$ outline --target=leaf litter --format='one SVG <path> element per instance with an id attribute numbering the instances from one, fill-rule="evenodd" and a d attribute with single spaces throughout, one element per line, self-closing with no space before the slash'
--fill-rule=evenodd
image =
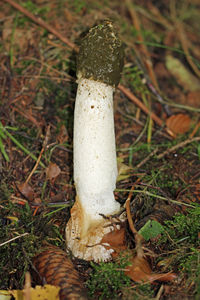
<path id="1" fill-rule="evenodd" d="M 36 244 L 34 239 L 41 242 L 45 240 L 58 248 L 55 252 L 65 248 L 64 231 L 75 196 L 75 190 L 73 184 L 72 142 L 73 130 L 73 109 L 76 89 L 75 80 L 75 60 L 72 48 L 77 52 L 80 36 L 99 20 L 111 18 L 115 20 L 126 48 L 126 67 L 135 66 L 123 75 L 121 83 L 115 94 L 115 122 L 117 141 L 117 155 L 120 169 L 115 197 L 123 206 L 131 191 L 130 216 L 120 232 L 113 223 L 113 231 L 100 242 L 115 247 L 114 263 L 121 255 L 128 253 L 129 264 L 125 272 L 132 280 L 130 293 L 142 298 L 146 297 L 143 282 L 150 282 L 150 290 L 146 287 L 146 294 L 152 292 L 157 299 L 167 299 L 174 295 L 192 297 L 198 295 L 198 268 L 193 267 L 192 272 L 188 266 L 198 261 L 198 247 L 189 242 L 197 240 L 196 229 L 194 235 L 184 240 L 184 235 L 179 237 L 178 246 L 165 222 L 172 219 L 175 230 L 179 227 L 182 218 L 173 219 L 177 212 L 188 218 L 188 226 L 192 226 L 189 217 L 196 221 L 194 213 L 188 213 L 188 206 L 198 213 L 199 205 L 199 117 L 200 107 L 198 83 L 199 79 L 199 38 L 195 21 L 197 17 L 192 8 L 199 10 L 196 2 L 181 4 L 170 4 L 163 1 L 157 5 L 152 2 L 126 1 L 122 5 L 120 1 L 113 1 L 108 4 L 103 4 L 98 1 L 84 1 L 79 7 L 79 0 L 73 3 L 52 1 L 48 4 L 41 1 L 18 3 L 11 9 L 12 1 L 2 2 L 3 9 L 1 13 L 2 42 L 0 79 L 1 85 L 0 169 L 1 221 L 2 243 L 6 243 L 0 249 L 4 264 L 0 266 L 2 274 L 8 274 L 0 284 L 0 289 L 22 289 L 24 285 L 25 271 L 29 270 L 33 276 L 32 256 L 38 253 L 43 253 L 44 249 L 40 242 L 34 250 L 29 248 Z M 83 281 L 87 282 L 93 270 L 89 264 L 72 259 L 74 266 L 81 275 Z M 16 247 L 12 263 L 6 256 Z M 180 66 L 174 70 L 169 63 L 169 59 Z M 124 290 L 118 287 L 116 297 L 121 297 Z M 135 231 L 131 231 L 130 220 L 134 220 Z M 182 22 L 181 17 L 185 11 L 190 12 Z M 16 244 L 14 238 L 19 237 L 22 247 Z M 37 279 L 32 277 L 32 285 L 38 285 Z M 50 266 L 50 254 L 47 250 L 46 257 Z M 97 290 L 95 298 L 101 297 L 101 291 Z M 147 240 L 141 237 L 141 232 L 147 234 Z M 168 259 L 168 263 L 162 266 L 164 259 Z M 179 257 L 178 252 L 182 254 L 183 259 Z M 46 21 L 38 21 L 41 17 Z M 28 247 L 26 240 L 31 242 Z"/>

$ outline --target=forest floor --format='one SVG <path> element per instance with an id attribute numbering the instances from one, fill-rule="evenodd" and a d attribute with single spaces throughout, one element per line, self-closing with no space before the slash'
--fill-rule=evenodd
<path id="1" fill-rule="evenodd" d="M 114 94 L 114 109 L 117 155 L 119 174 L 114 197 L 123 207 L 127 199 L 130 200 L 130 213 L 135 227 L 143 237 L 142 248 L 144 255 L 141 261 L 137 261 L 136 242 L 128 219 L 125 228 L 127 257 L 122 253 L 111 262 L 96 264 L 78 260 L 70 256 L 74 268 L 80 277 L 89 299 L 200 299 L 200 293 L 200 110 L 200 5 L 198 0 L 169 1 L 119 0 L 107 1 L 93 0 L 39 0 L 19 1 L 1 0 L 0 21 L 1 42 L 0 47 L 0 239 L 0 290 L 22 290 L 28 282 L 33 287 L 49 281 L 43 275 L 38 279 L 34 273 L 38 273 L 33 262 L 35 255 L 50 245 L 57 247 L 59 257 L 59 249 L 66 250 L 65 237 L 65 228 L 70 216 L 70 210 L 75 200 L 75 189 L 73 181 L 73 113 L 77 87 L 76 78 L 76 53 L 82 37 L 93 26 L 106 19 L 112 20 L 125 46 L 125 63 L 120 83 Z M 130 272 L 123 272 L 128 266 Z"/>

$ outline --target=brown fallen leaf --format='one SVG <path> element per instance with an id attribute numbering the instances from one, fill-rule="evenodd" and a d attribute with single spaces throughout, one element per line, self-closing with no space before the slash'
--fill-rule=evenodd
<path id="1" fill-rule="evenodd" d="M 61 172 L 61 171 L 58 165 L 54 163 L 50 162 L 49 166 L 46 169 L 46 175 L 47 179 L 52 180 L 56 178 Z"/>
<path id="2" fill-rule="evenodd" d="M 177 134 L 182 134 L 186 132 L 190 129 L 191 121 L 190 117 L 188 115 L 179 113 L 181 114 L 179 114 L 170 116 L 166 121 L 167 130 L 171 131 L 174 135 L 175 138 Z"/>
<path id="3" fill-rule="evenodd" d="M 113 249 L 114 251 L 114 253 L 112 253 L 112 256 L 115 257 L 122 251 L 127 249 L 127 248 L 125 240 L 125 228 L 123 227 L 119 228 L 121 229 L 114 228 L 114 230 L 110 232 L 105 235 L 104 236 L 101 241 L 100 244 L 107 244 L 104 246 L 108 249 Z"/>
<path id="4" fill-rule="evenodd" d="M 144 240 L 142 236 L 139 234 L 134 225 L 130 209 L 130 200 L 132 196 L 135 185 L 133 185 L 129 193 L 129 195 L 127 199 L 125 204 L 128 222 L 135 239 L 135 244 L 136 255 L 132 256 L 130 260 L 130 264 L 126 269 L 125 274 L 130 277 L 133 281 L 138 282 L 152 282 L 156 280 L 163 281 L 170 281 L 176 278 L 176 274 L 171 272 L 162 274 L 152 273 L 151 267 L 146 259 L 144 252 L 143 244 Z M 135 182 L 138 183 L 139 179 Z"/>
<path id="5" fill-rule="evenodd" d="M 192 106 L 198 108 L 200 107 L 200 90 L 196 91 L 193 91 L 188 93 L 187 96 L 187 100 L 186 104 L 190 106 Z"/>
<path id="6" fill-rule="evenodd" d="M 176 274 L 171 272 L 158 274 L 159 273 L 152 273 L 152 271 L 149 264 L 145 258 L 144 257 L 140 257 L 136 255 L 130 260 L 131 265 L 126 268 L 125 274 L 130 277 L 133 281 L 138 282 L 152 282 L 157 280 L 166 282 L 167 281 L 171 281 L 178 277 L 177 276 Z"/>
<path id="7" fill-rule="evenodd" d="M 67 142 L 69 138 L 67 130 L 64 124 L 62 125 L 61 126 L 59 130 L 59 132 L 56 138 L 59 143 L 62 144 L 66 142 L 66 140 Z"/>
<path id="8" fill-rule="evenodd" d="M 54 285 L 60 287 L 60 291 L 59 295 L 61 300 L 74 299 L 72 300 L 79 299 L 85 300 L 87 299 L 85 290 L 81 279 L 78 273 L 70 259 L 68 258 L 66 253 L 62 250 L 57 247 L 48 244 L 48 248 L 42 251 L 34 258 L 33 263 L 40 276 L 44 278 L 48 284 Z"/>
<path id="9" fill-rule="evenodd" d="M 28 200 L 31 201 L 33 201 L 34 197 L 34 192 L 32 188 L 28 183 L 24 182 L 25 183 L 21 183 L 19 186 L 18 184 L 18 189 L 23 196 Z"/>

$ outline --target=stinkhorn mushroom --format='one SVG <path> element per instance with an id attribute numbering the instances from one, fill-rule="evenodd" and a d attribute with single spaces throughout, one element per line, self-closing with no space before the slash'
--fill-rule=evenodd
<path id="1" fill-rule="evenodd" d="M 118 85 L 123 66 L 123 62 L 124 52 L 122 43 L 116 34 L 110 21 L 104 21 L 102 25 L 99 25 L 92 28 L 82 41 L 77 59 L 77 76 L 78 87 L 75 104 L 74 125 L 74 178 L 77 196 L 75 203 L 71 210 L 71 217 L 66 228 L 66 238 L 67 246 L 72 252 L 74 256 L 87 260 L 105 261 L 111 258 L 111 254 L 113 250 L 100 243 L 104 235 L 108 233 L 112 230 L 113 224 L 103 216 L 110 216 L 119 212 L 120 208 L 120 204 L 115 200 L 113 192 L 116 186 L 117 170 L 115 138 L 113 110 L 113 93 L 116 86 Z"/>

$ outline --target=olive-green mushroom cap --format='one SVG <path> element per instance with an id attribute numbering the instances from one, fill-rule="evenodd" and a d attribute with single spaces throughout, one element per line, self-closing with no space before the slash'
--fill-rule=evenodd
<path id="1" fill-rule="evenodd" d="M 124 48 L 122 42 L 116 34 L 110 21 L 104 21 L 103 24 L 94 27 L 90 29 L 89 33 L 84 37 L 81 43 L 79 53 L 77 57 L 77 75 L 78 79 L 83 78 L 90 79 L 102 82 L 115 87 L 118 85 L 123 67 L 124 61 Z"/>

